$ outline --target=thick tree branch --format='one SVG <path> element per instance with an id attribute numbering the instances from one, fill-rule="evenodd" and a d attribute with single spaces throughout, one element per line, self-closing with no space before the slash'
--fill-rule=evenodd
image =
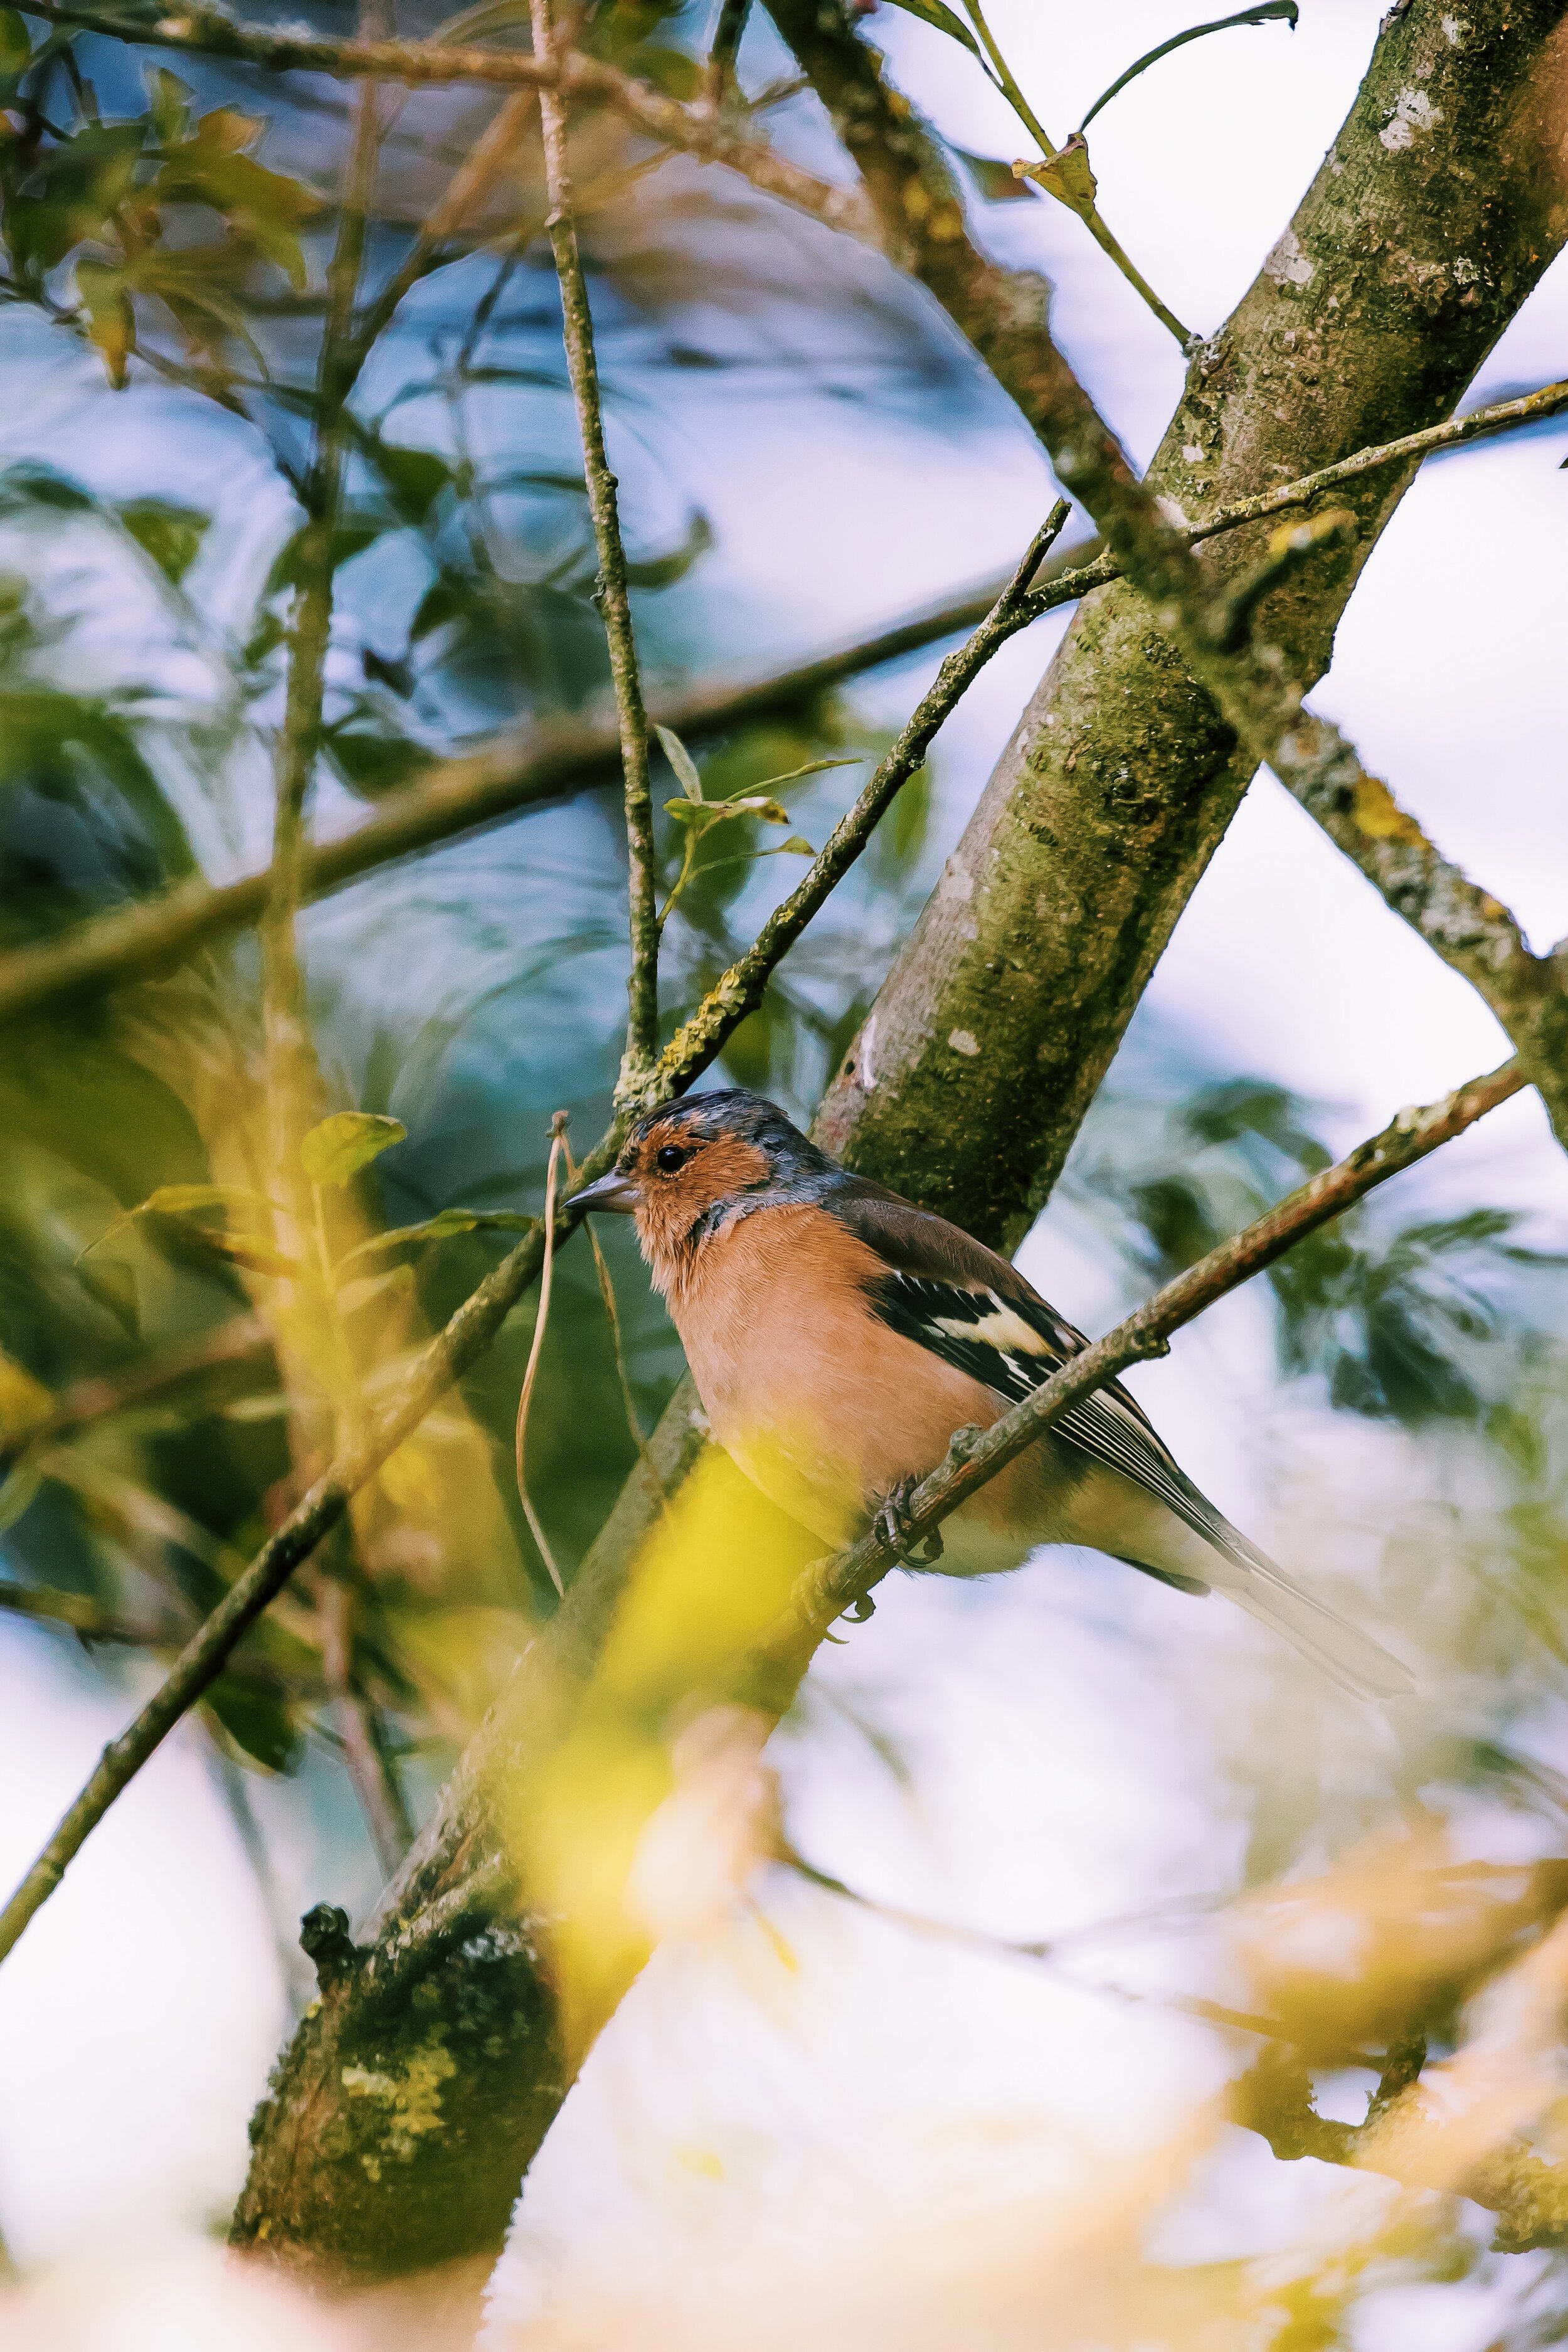
<path id="1" fill-rule="evenodd" d="M 1293 2161 L 1305 2158 L 1379 2173 L 1421 2189 L 1447 2184 L 1498 2217 L 1493 2248 L 1509 2253 L 1568 2245 L 1568 2169 L 1518 2142 L 1504 2143 L 1468 2165 L 1451 2184 L 1437 2181 L 1413 2158 L 1412 2137 L 1427 2136 L 1416 2087 L 1426 2053 L 1425 2041 L 1418 2037 L 1389 2049 L 1363 2123 L 1353 2126 L 1318 2114 L 1310 2070 L 1289 2047 L 1269 2048 L 1231 2090 L 1232 2119 L 1263 2137 L 1278 2160 Z M 1394 2117 L 1402 2128 L 1387 2128 Z"/>
<path id="2" fill-rule="evenodd" d="M 574 2021 L 571 2057 L 563 2049 L 555 1937 L 570 1937 L 570 1919 L 534 1916 L 525 1852 L 548 1805 L 553 1760 L 592 1711 L 592 1672 L 615 1624 L 630 1569 L 662 1498 L 686 1474 L 702 1446 L 704 1425 L 688 1389 L 654 1436 L 658 1484 L 640 1466 L 555 1619 L 543 1630 L 445 1791 L 437 1813 L 282 2060 L 252 2128 L 257 2158 L 235 2221 L 235 2240 L 325 2279 L 404 2273 L 499 2249 L 523 2171 L 563 2101 L 584 2042 L 636 1974 L 647 1940 L 629 1928 L 597 1990 L 598 2012 Z M 1393 1125 L 1191 1269 L 1039 1391 L 1047 1419 L 1136 1357 L 1161 1351 L 1167 1334 L 1390 1176 L 1412 1165 L 1525 1084 L 1512 1065 Z M 661 1642 L 653 1695 L 626 1685 L 624 1657 L 612 1700 L 623 1767 L 626 1739 L 650 1741 L 649 1761 L 625 1782 L 652 1811 L 661 1785 L 652 1755 L 699 1706 L 739 1696 L 767 1717 L 783 1712 L 826 1626 L 894 1563 L 864 1545 L 804 1577 L 786 1616 L 757 1647 L 707 1659 L 684 1684 Z M 388 2118 L 343 2094 L 344 2068 L 369 2070 L 390 2083 L 424 2078 L 438 2063 L 445 2085 L 441 2124 L 390 2165 Z M 916 1508 L 930 1526 L 1045 1423 L 1037 1415 L 1026 1436 L 1016 1412 L 971 1450 L 961 1445 L 920 1489 Z M 631 1853 L 636 1825 L 616 1815 L 615 1853 Z"/>
<path id="3" fill-rule="evenodd" d="M 1131 588 L 1123 584 L 1087 600 L 823 1109 L 824 1140 L 991 1240 L 1015 1244 L 1047 1189 L 1173 925 L 1234 813 L 1256 761 Z M 1363 445 L 1393 445 L 1447 411 L 1568 229 L 1562 150 L 1552 124 L 1563 0 L 1485 0 L 1451 43 L 1437 0 L 1417 0 L 1384 32 L 1362 91 L 1319 176 L 1239 310 L 1200 354 L 1145 488 L 1191 520 L 1264 495 L 1279 475 L 1331 467 Z M 1070 472 L 1082 452 L 1137 497 L 1049 339 L 1043 282 L 994 266 L 971 242 L 944 156 L 832 0 L 777 0 L 772 11 L 858 160 L 897 256 L 926 284 Z M 1301 691 L 1326 666 L 1333 627 L 1361 566 L 1411 478 L 1405 460 L 1336 488 L 1357 523 L 1354 544 L 1322 549 L 1266 602 L 1261 624 Z M 1202 562 L 1207 594 L 1217 600 L 1262 554 L 1262 529 L 1226 540 Z M 1503 940 L 1521 1045 L 1533 1054 L 1545 978 Z M 1408 87 L 1421 87 L 1435 108 L 1431 135 L 1397 151 L 1381 138 Z M 928 1180 L 925 1137 L 947 1137 L 943 1165 Z"/>

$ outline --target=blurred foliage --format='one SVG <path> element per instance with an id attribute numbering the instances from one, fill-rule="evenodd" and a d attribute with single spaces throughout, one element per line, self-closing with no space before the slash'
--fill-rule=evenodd
<path id="1" fill-rule="evenodd" d="M 1521 1217 L 1484 1207 L 1445 1217 L 1407 1216 L 1408 1187 L 1375 1196 L 1302 1241 L 1265 1275 L 1273 1297 L 1279 1372 L 1321 1382 L 1332 1406 L 1415 1431 L 1446 1422 L 1483 1425 L 1517 1394 L 1522 1368 L 1559 1323 L 1566 1254 L 1520 1239 Z M 1064 1192 L 1149 1286 L 1167 1281 L 1331 1161 L 1335 1154 L 1313 1127 L 1319 1112 L 1280 1087 L 1249 1078 L 1200 1078 L 1187 1096 L 1127 1094 L 1114 1079 L 1091 1115 L 1064 1179 Z"/>
<path id="2" fill-rule="evenodd" d="M 579 1152 L 605 1123 L 624 1008 L 626 873 L 612 798 L 595 792 L 361 882 L 302 924 L 324 1100 L 292 1168 L 312 1212 L 301 1231 L 269 1194 L 254 947 L 244 941 L 0 1040 L 0 1522 L 5 1570 L 109 1675 L 128 1653 L 171 1656 L 321 1467 L 331 1446 L 540 1212 L 552 1112 L 565 1108 Z M 200 871 L 221 877 L 263 862 L 293 606 L 302 574 L 327 258 L 340 216 L 342 110 L 216 65 L 144 71 L 120 46 L 0 12 L 0 285 L 19 368 L 46 373 L 26 333 L 57 330 L 77 354 L 68 395 L 12 429 L 0 486 L 0 951 Z M 388 109 L 339 503 L 330 549 L 334 606 L 312 816 L 334 824 L 491 729 L 584 709 L 606 685 L 593 544 L 542 233 L 536 142 L 523 140 L 449 236 L 422 233 L 494 112 L 472 93 L 419 92 Z M 1563 1255 L 1500 1210 L 1444 1208 L 1406 1184 L 1317 1234 L 1268 1275 L 1273 1348 L 1287 1394 L 1419 1451 L 1428 1509 L 1382 1548 L 1385 1591 L 1462 1698 L 1377 1747 L 1303 1728 L 1249 1753 L 1242 1881 L 1321 1865 L 1396 1804 L 1422 1833 L 1447 1806 L 1505 1804 L 1561 1848 L 1568 1796 L 1542 1729 L 1568 1663 L 1568 1432 L 1560 1346 Z M 720 399 L 874 404 L 873 419 L 952 417 L 972 395 L 948 340 L 876 265 L 647 152 L 611 120 L 586 116 L 574 154 L 644 658 L 656 684 L 704 677 L 763 631 L 715 558 Z M 529 1307 L 358 1500 L 347 1536 L 301 1571 L 209 1695 L 205 1718 L 230 1771 L 307 1780 L 376 1770 L 416 1817 L 552 1601 L 514 1488 L 511 1430 L 533 1311 Z M 1331 1158 L 1323 1110 L 1265 1082 L 1215 1072 L 1170 1037 L 1124 1057 L 1083 1133 L 1060 1197 L 1140 1290 L 1187 1265 Z M 666 1021 L 672 1027 L 732 960 L 847 803 L 881 741 L 846 702 L 828 699 L 689 747 L 668 736 L 658 787 Z M 1278 1904 L 1241 1957 L 1314 2059 L 1350 2063 L 1355 2041 L 1410 2026 L 1453 2040 L 1463 1998 L 1528 1948 L 1564 1901 L 1560 1865 L 1501 1887 L 1450 1878 L 1382 1910 L 1342 1878 L 1299 1906 L 1358 1910 L 1377 1958 L 1348 1990 L 1289 1961 Z M 570 1572 L 635 1461 L 623 1391 L 648 1427 L 679 1376 L 679 1349 L 622 1224 L 602 1237 L 618 1306 L 621 1360 L 587 1252 L 563 1255 L 529 1431 L 530 1486 Z M 721 1074 L 808 1114 L 927 888 L 952 816 L 924 769 L 725 1053 Z M 1283 2352 L 1347 2342 L 1369 2286 L 1458 2274 L 1474 2252 L 1453 2230 L 1403 2222 L 1310 2271 L 1195 2268 L 1197 2316 Z M 669 1631 L 641 1618 L 622 1670 L 626 1719 L 589 1726 L 552 1795 L 557 1879 L 588 1866 L 580 1817 L 667 1768 L 647 1736 Z M 705 13 L 679 0 L 599 0 L 582 13 L 585 45 L 682 98 L 699 89 Z M 720 1636 L 737 1597 L 733 1496 L 687 1560 L 679 1609 Z M 868 1699 L 812 1688 L 900 1779 L 912 1768 Z M 574 1957 L 585 2011 L 624 1920 Z M 510 5 L 455 20 L 462 38 L 520 39 Z M 987 197 L 1028 194 L 999 166 L 968 158 Z M 1386 1895 L 1399 1872 L 1381 1852 L 1363 1874 Z"/>

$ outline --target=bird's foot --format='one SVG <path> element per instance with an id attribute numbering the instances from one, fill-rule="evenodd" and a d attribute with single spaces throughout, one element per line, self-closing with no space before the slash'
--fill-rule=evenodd
<path id="1" fill-rule="evenodd" d="M 911 1475 L 900 1480 L 885 1496 L 875 1515 L 872 1527 L 879 1541 L 908 1564 L 931 1566 L 942 1558 L 944 1549 L 940 1530 L 932 1528 L 924 1534 L 923 1549 L 917 1553 L 912 1547 L 921 1540 L 920 1531 L 910 1526 L 910 1504 L 921 1479 Z"/>

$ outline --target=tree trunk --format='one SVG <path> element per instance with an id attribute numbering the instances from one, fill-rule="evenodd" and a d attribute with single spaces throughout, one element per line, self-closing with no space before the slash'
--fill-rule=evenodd
<path id="1" fill-rule="evenodd" d="M 941 1208 L 989 1240 L 1016 1241 L 1050 1183 L 1159 954 L 1246 786 L 1227 733 L 1134 594 L 1118 585 L 1088 604 L 1027 713 L 828 1100 L 817 1133 L 861 1168 Z M 639 1472 L 552 1622 L 535 1643 L 356 1947 L 335 1917 L 313 1916 L 321 1995 L 284 2054 L 251 2128 L 255 2156 L 233 2238 L 328 2283 L 393 2278 L 498 2252 L 519 2184 L 565 2093 L 570 2075 L 547 1941 L 521 1899 L 506 1811 L 575 1720 L 658 1499 Z M 1561 242 L 1559 155 L 1545 152 L 1563 0 L 1477 0 L 1451 41 L 1436 4 L 1423 0 L 1386 35 L 1331 158 L 1234 319 L 1201 356 L 1158 461 L 1158 477 L 1192 516 L 1446 413 Z M 1321 673 L 1357 566 L 1405 486 L 1403 478 L 1351 491 L 1363 530 L 1357 554 L 1323 556 L 1291 586 L 1278 633 L 1308 677 Z M 839 102 L 845 132 L 859 159 L 886 96 L 829 0 L 779 0 L 773 13 Z M 660 1482 L 673 1489 L 702 1450 L 701 1419 L 684 1387 L 656 1436 Z M 1384 138 L 1410 89 L 1429 100 L 1410 145 Z M 597 2004 L 606 2015 L 641 1962 L 629 1943 Z M 1227 548 L 1212 560 L 1232 568 L 1252 551 Z"/>

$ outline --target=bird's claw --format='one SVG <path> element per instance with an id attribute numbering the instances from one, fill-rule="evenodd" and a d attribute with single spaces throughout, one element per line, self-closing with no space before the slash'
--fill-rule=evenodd
<path id="1" fill-rule="evenodd" d="M 879 1542 L 900 1559 L 914 1564 L 931 1566 L 942 1557 L 944 1546 L 939 1529 L 932 1528 L 925 1533 L 923 1549 L 918 1555 L 911 1548 L 921 1540 L 920 1532 L 910 1525 L 910 1505 L 920 1479 L 909 1475 L 893 1485 L 879 1507 L 872 1525 Z"/>

